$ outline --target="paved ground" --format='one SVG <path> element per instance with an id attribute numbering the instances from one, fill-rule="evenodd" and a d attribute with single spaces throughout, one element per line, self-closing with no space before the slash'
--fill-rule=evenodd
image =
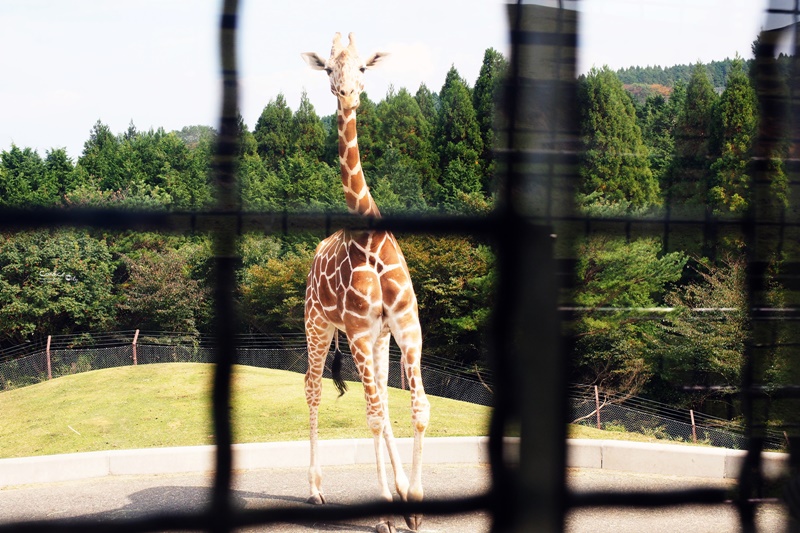
<path id="1" fill-rule="evenodd" d="M 71 482 L 15 487 L 0 490 L 0 524 L 18 520 L 81 517 L 113 522 L 127 517 L 141 516 L 165 509 L 190 511 L 206 505 L 211 477 L 201 474 L 121 476 Z M 682 531 L 720 533 L 737 530 L 737 516 L 731 507 L 715 506 L 711 507 L 686 507 L 648 511 L 625 509 L 578 510 L 568 514 L 566 532 L 652 533 Z M 238 505 L 248 508 L 271 506 L 303 506 L 307 488 L 305 467 L 246 471 L 238 474 L 235 481 L 234 497 Z M 568 477 L 571 490 L 666 490 L 700 486 L 730 487 L 733 481 L 724 480 L 648 475 L 590 469 L 570 469 Z M 426 465 L 426 496 L 433 497 L 478 494 L 488 488 L 488 473 L 485 466 L 472 464 Z M 367 500 L 376 494 L 374 465 L 351 465 L 325 468 L 324 486 L 329 503 L 345 505 Z M 426 516 L 423 532 L 488 532 L 490 523 L 487 516 L 481 513 L 451 517 Z M 247 531 L 292 532 L 341 531 L 372 531 L 374 520 L 360 520 L 345 523 L 329 524 L 302 523 L 251 529 Z M 776 532 L 785 530 L 786 518 L 782 508 L 776 505 L 767 505 L 759 513 L 759 531 Z M 405 524 L 398 517 L 397 526 Z"/>

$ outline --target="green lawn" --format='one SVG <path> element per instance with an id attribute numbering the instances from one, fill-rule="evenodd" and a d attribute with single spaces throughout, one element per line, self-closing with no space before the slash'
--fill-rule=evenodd
<path id="1" fill-rule="evenodd" d="M 17 457 L 114 449 L 212 444 L 214 440 L 209 413 L 213 365 L 189 363 L 169 363 L 100 370 L 64 377 L 22 388 L 0 393 L 0 457 Z M 239 443 L 252 442 L 303 440 L 308 438 L 308 414 L 303 391 L 303 376 L 297 373 L 241 366 L 234 368 L 233 389 L 234 440 Z M 326 380 L 320 412 L 320 439 L 371 437 L 365 418 L 365 405 L 361 385 L 351 382 L 349 392 L 339 399 L 331 382 Z M 428 436 L 466 436 L 486 434 L 490 412 L 488 407 L 431 396 L 432 413 Z M 390 413 L 396 437 L 412 436 L 409 391 L 390 389 Z"/>

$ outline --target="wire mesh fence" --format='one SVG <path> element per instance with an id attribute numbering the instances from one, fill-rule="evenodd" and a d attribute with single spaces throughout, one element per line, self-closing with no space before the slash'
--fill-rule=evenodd
<path id="1" fill-rule="evenodd" d="M 123 366 L 163 363 L 210 363 L 214 361 L 212 339 L 192 335 L 170 334 L 137 334 L 133 332 L 118 332 L 89 336 L 61 336 L 56 342 L 42 343 L 22 356 L 23 350 L 17 347 L 0 352 L 0 391 L 13 389 L 72 374 Z M 307 350 L 302 336 L 281 337 L 265 335 L 255 336 L 243 336 L 236 355 L 236 364 L 304 373 L 307 369 Z M 434 365 L 423 365 L 422 373 L 427 392 L 432 395 L 489 406 L 494 402 L 490 382 L 478 373 L 469 374 L 462 366 L 460 372 L 452 371 L 454 364 L 438 366 Z M 399 349 L 392 345 L 390 353 L 389 387 L 406 388 L 402 375 Z M 343 343 L 342 350 L 345 355 L 342 368 L 342 374 L 345 380 L 360 381 L 359 376 L 348 347 Z M 331 378 L 330 367 L 325 367 L 324 377 Z"/>
<path id="2" fill-rule="evenodd" d="M 49 352 L 45 343 L 23 356 L 24 348 L 16 347 L 0 352 L 0 390 L 8 390 L 72 374 L 123 366 L 165 363 L 213 363 L 213 353 L 210 339 L 188 334 L 111 332 L 102 334 L 58 337 L 54 343 L 51 339 Z M 643 398 L 604 391 L 585 385 L 572 385 L 569 394 L 568 421 L 600 429 L 632 432 L 659 439 L 681 442 L 695 442 L 707 445 L 735 449 L 746 449 L 748 440 L 741 422 L 728 420 L 698 412 L 673 407 Z M 491 374 L 463 367 L 451 362 L 437 364 L 435 358 L 432 365 L 423 364 L 422 371 L 428 394 L 492 407 L 494 400 Z M 307 371 L 307 352 L 302 336 L 243 335 L 240 340 L 236 358 L 237 364 L 302 373 Z M 393 345 L 390 350 L 389 387 L 405 388 L 398 349 Z M 358 372 L 345 343 L 341 346 L 345 355 L 342 368 L 343 379 L 359 382 Z M 785 450 L 786 440 L 779 431 L 767 431 L 766 447 L 773 450 Z M 323 376 L 331 378 L 330 367 L 326 367 Z"/>
<path id="3" fill-rule="evenodd" d="M 691 410 L 682 410 L 642 398 L 634 397 L 625 397 L 615 393 L 595 391 L 593 387 L 576 385 L 570 388 L 570 419 L 576 423 L 605 430 L 632 432 L 655 438 L 683 442 L 688 442 L 733 449 L 745 449 L 749 442 L 744 428 L 740 421 L 727 420 Z M 765 446 L 772 450 L 786 450 L 787 442 L 779 431 L 767 431 Z"/>

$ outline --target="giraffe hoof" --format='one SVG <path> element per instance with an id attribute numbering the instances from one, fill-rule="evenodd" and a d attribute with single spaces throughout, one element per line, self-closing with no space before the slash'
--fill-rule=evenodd
<path id="1" fill-rule="evenodd" d="M 397 531 L 393 521 L 389 520 L 389 521 L 380 523 L 376 525 L 376 529 L 377 533 L 397 533 Z"/>
<path id="2" fill-rule="evenodd" d="M 404 517 L 407 525 L 410 530 L 414 531 L 418 531 L 421 527 L 423 519 L 423 514 L 415 514 L 413 515 L 408 515 Z"/>
<path id="3" fill-rule="evenodd" d="M 313 495 L 308 498 L 307 501 L 308 504 L 317 505 L 321 505 L 326 503 L 324 496 L 320 493 L 319 494 Z"/>

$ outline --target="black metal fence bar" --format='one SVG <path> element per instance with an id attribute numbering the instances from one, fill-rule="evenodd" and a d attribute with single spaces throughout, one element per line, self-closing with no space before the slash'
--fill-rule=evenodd
<path id="1" fill-rule="evenodd" d="M 697 503 L 722 503 L 728 497 L 724 491 L 711 490 L 652 493 L 570 494 L 564 482 L 564 423 L 568 417 L 568 390 L 563 366 L 569 352 L 569 339 L 561 338 L 557 306 L 558 268 L 550 235 L 554 226 L 581 224 L 583 233 L 663 236 L 666 243 L 675 229 L 694 232 L 713 248 L 723 236 L 740 236 L 746 245 L 748 309 L 771 309 L 763 288 L 767 285 L 761 266 L 773 254 L 786 254 L 793 263 L 800 222 L 771 192 L 768 165 L 756 164 L 752 208 L 741 218 L 716 217 L 707 210 L 682 217 L 668 209 L 661 220 L 628 219 L 602 220 L 583 217 L 572 209 L 580 150 L 575 107 L 578 12 L 567 2 L 520 3 L 509 7 L 512 30 L 511 76 L 506 96 L 505 124 L 498 132 L 507 146 L 500 154 L 506 177 L 496 212 L 491 217 L 414 219 L 390 218 L 370 223 L 374 228 L 421 232 L 479 233 L 490 236 L 498 249 L 499 277 L 493 351 L 494 409 L 489 440 L 493 484 L 489 493 L 475 498 L 410 504 L 373 503 L 345 508 L 274 509 L 259 511 L 236 511 L 230 506 L 231 448 L 229 411 L 231 366 L 245 353 L 237 349 L 233 300 L 233 244 L 242 231 L 292 231 L 307 227 L 330 227 L 332 217 L 307 215 L 243 214 L 238 203 L 233 165 L 236 143 L 237 84 L 235 42 L 238 2 L 225 0 L 220 18 L 220 50 L 223 90 L 219 140 L 214 163 L 219 202 L 213 213 L 151 213 L 98 210 L 0 210 L 0 229 L 12 231 L 32 227 L 72 226 L 180 232 L 202 231 L 213 235 L 216 257 L 216 328 L 213 348 L 199 347 L 193 354 L 217 362 L 212 399 L 218 458 L 211 506 L 199 514 L 165 513 L 113 523 L 114 531 L 139 531 L 202 529 L 223 532 L 242 526 L 297 519 L 328 520 L 401 512 L 454 513 L 485 509 L 491 513 L 495 531 L 562 531 L 565 512 L 571 507 L 612 506 L 656 507 Z M 767 444 L 770 413 L 780 408 L 789 445 L 792 475 L 800 473 L 800 357 L 788 357 L 787 380 L 765 395 L 761 370 L 776 346 L 795 350 L 800 343 L 788 317 L 752 321 L 741 398 L 745 420 L 747 455 L 739 480 L 736 500 L 742 531 L 756 531 L 755 514 L 765 482 L 760 462 L 761 452 Z M 800 71 L 795 63 L 790 85 L 785 92 L 776 85 L 774 36 L 763 33 L 757 49 L 754 73 L 762 117 L 754 161 L 770 161 L 777 141 L 796 146 L 800 127 Z M 109 524 L 50 522 L 0 525 L 0 531 L 106 531 Z M 520 431 L 520 462 L 514 465 L 503 452 L 503 438 L 517 427 Z M 800 477 L 788 483 L 787 502 L 800 516 Z M 800 17 L 800 5 L 787 10 L 786 2 L 771 0 L 770 10 Z M 796 164 L 787 164 L 788 184 L 798 184 Z M 336 226 L 365 225 L 365 221 L 344 217 Z M 68 365 L 80 365 L 80 354 L 63 353 Z M 795 60 L 800 57 L 800 38 L 795 24 Z M 144 346 L 139 346 L 139 358 L 154 357 Z M 30 361 L 32 368 L 40 372 L 42 361 Z M 111 353 L 100 354 L 111 364 Z"/>

